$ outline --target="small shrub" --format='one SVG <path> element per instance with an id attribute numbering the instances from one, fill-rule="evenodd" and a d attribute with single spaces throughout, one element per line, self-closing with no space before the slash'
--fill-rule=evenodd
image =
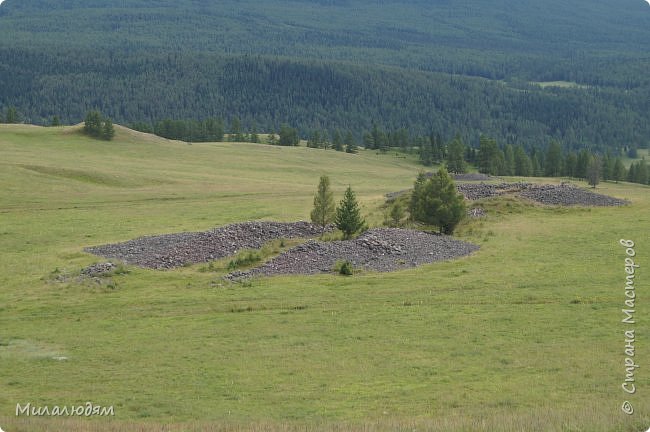
<path id="1" fill-rule="evenodd" d="M 345 261 L 338 261 L 335 266 L 335 270 L 341 275 L 347 276 L 351 276 L 354 272 L 353 268 L 353 264 L 349 261 L 347 260 L 343 260 Z"/>
<path id="2" fill-rule="evenodd" d="M 259 253 L 251 251 L 230 261 L 228 265 L 228 270 L 230 271 L 235 270 L 242 267 L 245 267 L 258 262 L 261 260 Z"/>

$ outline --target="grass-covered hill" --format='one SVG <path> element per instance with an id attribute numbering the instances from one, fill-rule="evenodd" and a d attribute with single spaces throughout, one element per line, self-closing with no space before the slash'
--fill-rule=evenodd
<path id="1" fill-rule="evenodd" d="M 552 138 L 571 146 L 618 150 L 622 146 L 647 147 L 650 88 L 647 72 L 650 65 L 645 44 L 650 35 L 650 9 L 642 0 L 553 2 L 491 0 L 482 2 L 454 1 L 230 1 L 85 1 L 7 0 L 0 5 L 0 109 L 15 105 L 28 123 L 48 123 L 56 114 L 66 123 L 77 123 L 89 108 L 98 108 L 122 123 L 217 116 L 229 121 L 238 116 L 246 128 L 277 129 L 283 121 L 299 128 L 305 136 L 311 129 L 370 129 L 374 121 L 390 129 L 406 127 L 421 135 L 433 131 L 448 139 L 460 132 L 473 143 L 482 132 L 504 141 L 542 147 Z M 530 83 L 569 83 L 569 87 L 541 87 Z"/>
<path id="2" fill-rule="evenodd" d="M 551 208 L 506 198 L 483 202 L 488 218 L 463 223 L 456 236 L 482 247 L 467 258 L 388 274 L 361 273 L 349 278 L 334 275 L 261 278 L 240 285 L 222 281 L 218 266 L 198 265 L 165 272 L 128 267 L 99 281 L 79 277 L 79 270 L 100 259 L 83 252 L 84 247 L 155 234 L 199 230 L 244 220 L 294 221 L 308 217 L 320 173 L 331 176 L 337 200 L 349 183 L 356 191 L 371 225 L 382 221 L 384 193 L 409 188 L 419 168 L 411 160 L 364 151 L 357 155 L 301 147 L 289 148 L 240 143 L 194 144 L 168 141 L 118 127 L 114 142 L 88 140 L 77 127 L 51 128 L 4 124 L 0 129 L 0 405 L 0 424 L 6 431 L 247 430 L 432 430 L 535 431 L 544 430 L 637 431 L 649 424 L 650 400 L 643 391 L 629 397 L 637 412 L 632 418 L 622 414 L 623 348 L 624 250 L 617 241 L 622 238 L 635 240 L 638 263 L 647 268 L 650 197 L 648 186 L 606 182 L 597 191 L 632 201 L 630 206 L 611 208 Z M 37 406 L 78 405 L 88 402 L 115 408 L 115 417 L 94 419 L 15 417 L 16 402 Z M 648 321 L 639 319 L 636 325 L 638 362 L 648 357 Z M 650 314 L 650 307 L 640 295 L 636 307 L 638 318 Z M 638 389 L 650 387 L 650 380 L 640 372 L 636 375 Z"/>

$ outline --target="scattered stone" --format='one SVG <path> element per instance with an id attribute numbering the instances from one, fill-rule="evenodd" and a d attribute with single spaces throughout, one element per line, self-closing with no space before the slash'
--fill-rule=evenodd
<path id="1" fill-rule="evenodd" d="M 475 207 L 477 208 L 472 208 L 467 211 L 467 216 L 471 218 L 478 218 L 485 217 L 486 213 L 484 209 L 479 207 Z"/>
<path id="2" fill-rule="evenodd" d="M 226 279 L 237 280 L 254 276 L 267 276 L 285 274 L 307 274 L 332 273 L 337 261 L 348 260 L 356 268 L 382 272 L 386 272 L 413 267 L 438 261 L 448 260 L 468 255 L 479 249 L 476 245 L 457 240 L 449 236 L 432 234 L 420 231 L 394 228 L 376 228 L 366 232 L 356 239 L 345 241 L 321 242 L 312 240 L 288 250 L 259 267 L 243 272 L 239 271 L 229 274 Z"/>
<path id="3" fill-rule="evenodd" d="M 583 206 L 617 206 L 628 205 L 627 201 L 600 194 L 576 187 L 572 185 L 564 183 L 560 185 L 534 185 L 520 192 L 520 196 L 543 204 L 550 205 L 572 206 L 576 205 Z"/>
<path id="4" fill-rule="evenodd" d="M 547 184 L 543 185 L 520 182 L 521 183 L 510 183 L 488 184 L 484 183 L 474 184 L 456 184 L 457 189 L 467 200 L 475 200 L 509 194 L 514 194 L 543 204 L 550 205 L 572 206 L 576 205 L 589 206 L 619 206 L 628 204 L 627 201 L 592 192 L 567 183 L 562 183 L 559 185 L 551 185 Z"/>
<path id="5" fill-rule="evenodd" d="M 91 277 L 89 278 L 101 277 L 109 273 L 117 268 L 117 265 L 110 262 L 100 263 L 94 264 L 83 269 L 80 272 L 82 276 Z"/>
<path id="6" fill-rule="evenodd" d="M 282 238 L 311 238 L 319 236 L 322 231 L 322 227 L 303 221 L 292 223 L 270 222 L 247 222 L 233 224 L 203 232 L 193 232 L 144 237 L 121 243 L 86 248 L 85 251 L 107 258 L 120 260 L 126 263 L 152 269 L 170 269 L 185 265 L 211 261 L 233 255 L 244 249 L 258 249 L 271 240 Z M 325 231 L 329 232 L 333 231 L 333 226 L 328 226 Z"/>

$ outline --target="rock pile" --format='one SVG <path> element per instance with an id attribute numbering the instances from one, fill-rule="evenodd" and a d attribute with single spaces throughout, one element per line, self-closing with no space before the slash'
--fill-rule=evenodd
<path id="1" fill-rule="evenodd" d="M 338 261 L 346 260 L 351 262 L 355 268 L 384 272 L 413 267 L 433 262 L 452 259 L 471 254 L 479 248 L 475 245 L 457 240 L 448 236 L 431 234 L 420 231 L 392 228 L 377 228 L 368 231 L 355 240 L 327 242 L 309 241 L 285 252 L 261 266 L 248 271 L 231 273 L 227 278 L 233 280 L 254 276 L 267 276 L 283 274 L 307 274 L 330 273 Z"/>
<path id="2" fill-rule="evenodd" d="M 614 206 L 627 205 L 626 201 L 593 192 L 565 183 L 558 185 L 542 185 L 520 182 L 522 183 L 510 183 L 488 184 L 484 183 L 472 184 L 457 184 L 457 189 L 467 200 L 475 200 L 499 196 L 505 194 L 513 193 L 522 197 L 547 205 L 554 205 L 571 206 L 575 205 L 590 206 Z"/>
<path id="3" fill-rule="evenodd" d="M 81 270 L 80 275 L 93 278 L 97 277 L 101 277 L 108 274 L 112 271 L 118 267 L 116 265 L 110 262 L 105 262 L 103 263 L 99 263 L 91 265 Z"/>
<path id="4" fill-rule="evenodd" d="M 266 242 L 281 238 L 311 238 L 321 235 L 321 227 L 307 222 L 284 223 L 276 222 L 244 222 L 217 228 L 209 231 L 184 233 L 144 237 L 121 243 L 86 248 L 85 251 L 107 258 L 120 260 L 126 263 L 154 269 L 169 269 L 189 264 L 211 261 L 233 255 L 243 249 L 254 249 L 261 248 Z M 334 228 L 330 226 L 325 230 L 329 233 Z"/>
<path id="5" fill-rule="evenodd" d="M 623 200 L 596 193 L 567 184 L 559 185 L 533 185 L 521 191 L 520 196 L 547 205 L 554 205 L 571 206 L 575 205 L 588 206 L 619 206 L 628 204 L 628 202 Z"/>

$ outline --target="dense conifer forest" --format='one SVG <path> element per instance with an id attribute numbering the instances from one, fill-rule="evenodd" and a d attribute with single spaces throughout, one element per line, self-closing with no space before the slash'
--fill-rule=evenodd
<path id="1" fill-rule="evenodd" d="M 14 119 L 37 124 L 51 124 L 55 116 L 60 123 L 79 123 L 89 110 L 99 110 L 118 123 L 154 126 L 165 120 L 205 122 L 210 119 L 227 125 L 237 118 L 243 130 L 277 131 L 283 123 L 295 127 L 305 140 L 315 129 L 351 131 L 359 142 L 376 124 L 387 131 L 405 128 L 415 136 L 437 133 L 447 142 L 458 134 L 471 146 L 478 147 L 481 134 L 492 137 L 505 144 L 544 149 L 554 140 L 566 151 L 588 150 L 619 155 L 633 148 L 647 148 L 650 134 L 650 59 L 645 45 L 650 35 L 650 9 L 642 0 L 612 4 L 604 1 L 546 2 L 491 0 L 486 2 L 333 0 L 208 2 L 204 1 L 98 1 L 6 0 L 0 7 L 0 111 L 15 109 Z M 213 134 L 220 135 L 219 127 L 213 123 Z"/>

